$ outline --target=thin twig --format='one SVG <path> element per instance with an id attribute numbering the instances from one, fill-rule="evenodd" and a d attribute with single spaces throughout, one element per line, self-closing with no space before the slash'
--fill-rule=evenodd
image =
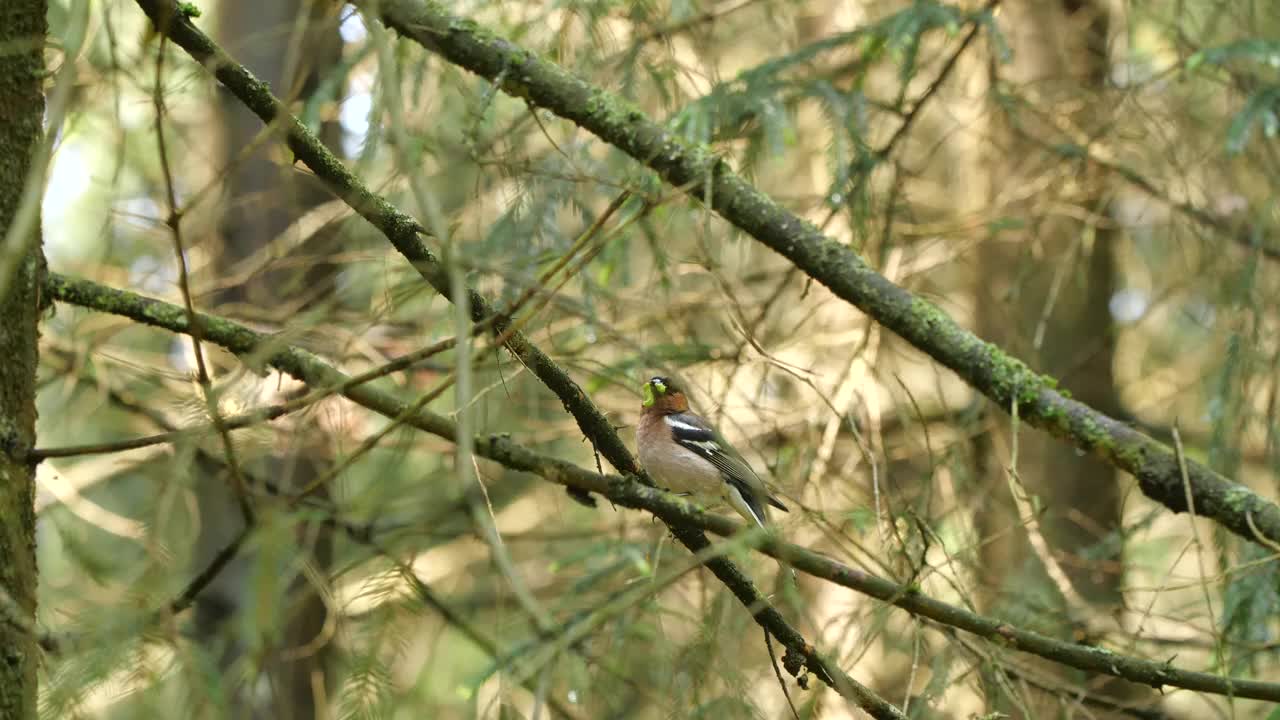
<path id="1" fill-rule="evenodd" d="M 766 646 L 770 660 L 771 666 L 774 671 L 777 680 L 795 720 L 800 720 L 798 712 L 795 706 L 784 678 L 776 658 L 771 636 L 767 630 L 762 629 Z"/>
<path id="2" fill-rule="evenodd" d="M 1186 468 L 1186 461 L 1177 423 L 1171 429 L 1175 448 L 1186 494 L 1190 527 L 1192 535 L 1191 544 L 1197 564 L 1200 580 L 1198 584 L 1201 589 L 1209 618 L 1209 623 L 1215 643 L 1215 652 L 1218 662 L 1226 662 L 1226 657 L 1223 635 L 1220 631 L 1218 622 L 1215 618 L 1212 597 L 1209 588 L 1209 579 L 1204 558 L 1206 550 L 1201 540 L 1196 521 L 1196 510 L 1192 491 Z"/>
<path id="3" fill-rule="evenodd" d="M 152 99 L 155 112 L 155 126 L 159 158 L 163 178 L 168 209 L 166 224 L 170 229 L 178 271 L 178 285 L 191 328 L 190 338 L 197 371 L 197 379 L 207 411 L 222 442 L 233 484 L 233 488 L 246 528 L 255 525 L 254 512 L 248 498 L 248 489 L 240 469 L 229 431 L 222 423 L 221 413 L 206 365 L 202 348 L 200 327 L 192 301 L 181 223 L 183 213 L 178 205 L 164 132 L 165 110 L 163 95 L 164 63 L 167 46 L 167 37 L 162 36 L 157 48 L 155 75 Z"/>

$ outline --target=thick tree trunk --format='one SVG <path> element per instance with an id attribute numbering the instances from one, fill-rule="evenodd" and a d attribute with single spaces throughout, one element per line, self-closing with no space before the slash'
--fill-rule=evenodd
<path id="1" fill-rule="evenodd" d="M 0 720 L 22 720 L 35 717 L 39 648 L 32 633 L 36 604 L 37 574 L 35 550 L 34 469 L 21 455 L 35 444 L 35 384 L 38 353 L 38 323 L 44 261 L 41 247 L 38 196 L 34 213 L 25 220 L 17 216 L 35 157 L 39 149 L 44 109 L 42 51 L 47 30 L 45 0 L 6 0 L 0 7 L 0 237 L 5 241 L 0 254 L 7 268 L 11 252 L 21 255 L 10 277 L 0 277 L 0 351 L 5 359 L 0 364 L 0 493 Z"/>

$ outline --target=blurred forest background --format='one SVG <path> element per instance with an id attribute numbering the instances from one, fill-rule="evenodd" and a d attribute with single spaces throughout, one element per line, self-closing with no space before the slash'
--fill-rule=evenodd
<path id="1" fill-rule="evenodd" d="M 34 539 L 39 578 L 6 572 L 2 638 L 43 646 L 0 706 L 5 718 L 792 718 L 821 718 L 866 717 L 859 703 L 810 674 L 807 689 L 774 663 L 751 613 L 651 515 L 596 496 L 591 509 L 557 485 L 329 393 L 315 393 L 256 354 L 144 325 L 84 293 L 80 304 L 27 297 L 20 305 L 39 308 Z M 416 12 L 417 0 L 350 5 L 314 0 L 204 0 L 176 8 L 261 79 L 370 191 L 423 224 L 445 289 L 465 280 L 575 382 L 633 449 L 641 382 L 658 373 L 683 379 L 694 403 L 772 482 L 792 512 L 774 515 L 780 537 L 926 597 L 1076 646 L 1266 685 L 1280 698 L 1280 545 L 1152 501 L 1129 473 L 1025 425 L 957 375 L 710 210 L 708 193 L 671 185 L 608 143 L 388 28 L 380 16 Z M 1275 502 L 1280 490 L 1280 143 L 1280 5 L 1270 0 L 642 0 L 467 1 L 447 9 L 616 96 L 732 169 L 869 264 L 1093 407 Z M 14 64 L 46 17 L 43 129 L 29 168 L 5 145 L 3 283 L 16 294 L 33 266 L 23 238 L 40 237 L 48 268 L 93 288 L 113 287 L 231 320 L 311 352 L 398 400 L 593 472 L 615 472 L 545 382 L 494 338 L 467 318 L 367 221 L 283 141 L 288 122 L 266 125 L 185 51 L 155 31 L 140 5 L 124 0 L 12 0 L 1 13 L 0 120 L 17 129 Z M 830 662 L 910 718 L 1280 718 L 1276 703 L 1168 683 L 1161 690 L 1028 652 L 802 572 L 795 586 L 752 537 L 720 548 Z M 5 554 L 21 546 L 21 462 L 6 464 Z M 28 357 L 9 316 L 5 359 Z"/>

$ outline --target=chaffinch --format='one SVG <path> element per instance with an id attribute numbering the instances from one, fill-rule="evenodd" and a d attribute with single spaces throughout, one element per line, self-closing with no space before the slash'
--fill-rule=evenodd
<path id="1" fill-rule="evenodd" d="M 665 377 L 653 377 L 643 387 L 642 413 L 637 430 L 639 458 L 645 470 L 658 485 L 678 494 L 689 494 L 707 501 L 723 500 L 747 520 L 764 527 L 767 520 L 766 503 L 786 512 L 788 508 L 770 494 L 764 482 L 744 459 L 706 420 L 690 411 L 686 394 L 675 382 Z"/>

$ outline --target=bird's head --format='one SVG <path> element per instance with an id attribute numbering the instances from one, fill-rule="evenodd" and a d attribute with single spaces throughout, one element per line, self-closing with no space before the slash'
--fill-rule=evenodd
<path id="1" fill-rule="evenodd" d="M 655 376 L 646 382 L 642 388 L 642 408 L 646 411 L 658 412 L 664 414 L 686 412 L 688 408 L 687 398 L 682 388 L 674 381 L 669 378 L 661 376 Z"/>

